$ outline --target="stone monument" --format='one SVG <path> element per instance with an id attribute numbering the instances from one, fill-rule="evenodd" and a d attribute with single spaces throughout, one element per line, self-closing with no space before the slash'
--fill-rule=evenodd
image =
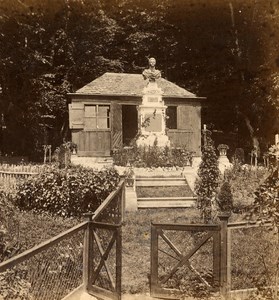
<path id="1" fill-rule="evenodd" d="M 168 137 L 166 134 L 166 107 L 162 98 L 163 93 L 162 89 L 158 87 L 157 80 L 161 78 L 161 72 L 155 68 L 156 62 L 155 58 L 149 58 L 149 69 L 145 69 L 142 74 L 145 80 L 147 80 L 147 86 L 143 90 L 142 104 L 138 106 L 138 111 L 140 118 L 140 134 L 137 140 L 137 146 L 152 146 L 155 144 L 160 147 L 170 146 L 170 142 Z"/>
<path id="2" fill-rule="evenodd" d="M 217 149 L 219 152 L 219 156 L 218 161 L 219 165 L 219 169 L 221 172 L 223 174 L 225 170 L 231 168 L 232 166 L 232 165 L 229 161 L 227 157 L 227 150 L 229 149 L 228 145 L 224 144 L 219 144 L 221 145 L 218 145 Z"/>

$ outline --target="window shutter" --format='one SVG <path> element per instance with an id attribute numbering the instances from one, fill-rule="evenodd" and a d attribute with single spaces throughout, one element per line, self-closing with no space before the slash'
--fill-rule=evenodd
<path id="1" fill-rule="evenodd" d="M 71 103 L 73 104 L 69 104 L 69 125 L 70 129 L 83 129 L 84 127 L 84 107 L 83 103 Z"/>

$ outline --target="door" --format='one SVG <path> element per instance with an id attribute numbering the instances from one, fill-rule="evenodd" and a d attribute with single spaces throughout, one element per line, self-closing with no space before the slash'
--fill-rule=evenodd
<path id="1" fill-rule="evenodd" d="M 134 139 L 137 134 L 138 130 L 138 115 L 137 106 L 135 105 L 123 105 L 122 108 L 122 114 L 123 134 L 123 144 L 127 146 L 131 143 L 130 142 Z"/>
<path id="2" fill-rule="evenodd" d="M 84 130 L 79 132 L 79 138 L 78 145 L 79 143 L 78 154 L 80 156 L 110 156 L 111 144 L 110 119 L 110 105 L 84 105 Z"/>

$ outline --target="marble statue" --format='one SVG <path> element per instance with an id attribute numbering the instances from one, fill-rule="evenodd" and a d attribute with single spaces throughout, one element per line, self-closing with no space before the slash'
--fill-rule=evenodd
<path id="1" fill-rule="evenodd" d="M 142 74 L 145 80 L 148 79 L 150 83 L 151 82 L 155 82 L 157 78 L 158 79 L 161 78 L 161 72 L 155 68 L 156 63 L 156 59 L 154 58 L 150 58 L 149 61 L 149 69 L 145 69 Z"/>

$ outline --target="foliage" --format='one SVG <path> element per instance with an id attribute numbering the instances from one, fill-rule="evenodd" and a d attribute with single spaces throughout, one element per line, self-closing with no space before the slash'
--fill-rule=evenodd
<path id="1" fill-rule="evenodd" d="M 221 186 L 219 193 L 218 193 L 216 201 L 219 209 L 222 212 L 231 212 L 231 211 L 233 207 L 233 198 L 231 190 L 231 187 L 229 182 L 225 181 Z"/>
<path id="2" fill-rule="evenodd" d="M 275 170 L 268 176 L 264 182 L 259 186 L 255 192 L 255 200 L 253 204 L 252 211 L 256 215 L 263 220 L 271 220 L 275 226 L 279 226 L 279 185 L 278 170 Z"/>
<path id="3" fill-rule="evenodd" d="M 245 157 L 244 150 L 241 148 L 236 148 L 234 154 L 232 158 L 233 162 L 234 165 L 238 164 L 242 165 L 245 161 Z"/>
<path id="4" fill-rule="evenodd" d="M 0 273 L 0 283 L 1 281 L 0 290 L 0 299 L 3 300 L 15 299 L 26 300 L 31 300 L 29 291 L 30 287 L 30 283 L 21 277 L 24 277 L 16 271 L 11 269 L 6 271 L 2 273 Z M 24 276 L 24 271 L 22 271 L 22 272 Z"/>
<path id="5" fill-rule="evenodd" d="M 146 167 L 150 168 L 155 167 L 174 167 L 172 166 L 183 167 L 191 164 L 192 160 L 193 152 L 189 151 L 185 148 L 168 148 L 170 147 L 160 148 L 154 142 L 154 146 L 137 146 L 136 144 L 132 147 L 125 147 L 121 149 L 115 150 L 113 153 L 113 157 L 115 165 L 125 166 L 129 163 L 134 167 Z"/>
<path id="6" fill-rule="evenodd" d="M 267 295 L 271 295 L 271 299 L 277 299 L 278 295 L 278 286 L 279 264 L 279 256 L 278 252 L 279 242 L 279 176 L 279 172 L 278 168 L 273 170 L 263 183 L 259 186 L 255 192 L 255 199 L 253 204 L 250 210 L 250 215 L 255 216 L 262 221 L 271 221 L 273 225 L 274 233 L 274 243 L 273 247 L 274 251 L 274 254 L 272 258 L 272 267 L 267 268 L 266 272 L 268 273 L 270 280 L 270 285 L 273 287 L 269 290 L 263 290 L 261 294 Z M 264 263 L 267 258 L 263 257 Z"/>
<path id="7" fill-rule="evenodd" d="M 195 192 L 197 195 L 197 205 L 200 210 L 202 218 L 205 222 L 209 222 L 211 220 L 212 206 L 212 200 L 215 195 L 218 185 L 219 185 L 220 173 L 218 165 L 218 160 L 215 149 L 213 141 L 207 133 L 206 139 L 206 143 L 203 147 L 202 152 L 202 160 L 198 170 L 198 177 L 195 183 Z"/>
<path id="8" fill-rule="evenodd" d="M 7 233 L 11 226 L 12 223 L 14 227 L 16 222 L 15 218 L 14 207 L 14 206 L 9 199 L 7 194 L 3 191 L 0 191 L 0 221 L 1 219 L 0 228 L 0 262 L 4 260 L 9 258 L 18 252 L 19 248 L 18 241 L 17 242 L 15 236 L 9 235 Z"/>
<path id="9" fill-rule="evenodd" d="M 77 147 L 76 144 L 75 144 L 71 142 L 65 142 L 58 147 L 56 149 L 54 152 L 54 160 L 57 164 L 59 168 L 62 168 L 69 167 L 69 166 L 71 162 L 71 154 L 76 147 Z"/>
<path id="10" fill-rule="evenodd" d="M 45 171 L 27 180 L 19 187 L 15 202 L 18 207 L 25 210 L 33 210 L 41 212 L 46 211 L 56 215 L 67 217 L 74 216 L 80 216 L 84 213 L 90 211 L 94 211 L 109 194 L 116 187 L 120 177 L 116 170 L 112 168 L 99 171 L 94 171 L 93 169 L 77 166 L 64 169 L 58 169 L 50 165 Z"/>
<path id="11" fill-rule="evenodd" d="M 247 1 L 212 1 L 202 0 L 197 3 L 176 0 L 172 1 L 126 0 L 100 1 L 78 0 L 72 1 L 58 0 L 50 4 L 48 0 L 34 1 L 13 1 L 3 0 L 0 4 L 1 17 L 0 22 L 1 29 L 0 42 L 5 45 L 0 54 L 0 110 L 5 114 L 6 128 L 4 151 L 25 154 L 33 154 L 41 151 L 46 137 L 42 115 L 52 115 L 56 118 L 46 128 L 49 141 L 53 148 L 59 145 L 69 132 L 66 93 L 74 91 L 105 72 L 120 72 L 141 73 L 147 63 L 146 57 L 155 56 L 164 77 L 200 95 L 212 95 L 205 122 L 214 124 L 216 129 L 235 134 L 244 147 L 251 147 L 250 132 L 264 144 L 270 139 L 278 126 L 278 55 L 277 51 L 279 30 L 275 20 L 278 15 L 278 5 L 273 1 L 257 1 L 254 6 Z M 221 85 L 223 89 L 214 89 Z"/>
<path id="12" fill-rule="evenodd" d="M 234 159 L 232 168 L 225 170 L 224 179 L 230 183 L 232 195 L 233 195 L 233 213 L 241 213 L 249 210 L 254 200 L 254 193 L 258 187 L 262 184 L 266 177 L 268 173 L 267 169 L 260 167 L 255 168 L 248 165 L 242 165 L 241 160 L 237 159 Z"/>

